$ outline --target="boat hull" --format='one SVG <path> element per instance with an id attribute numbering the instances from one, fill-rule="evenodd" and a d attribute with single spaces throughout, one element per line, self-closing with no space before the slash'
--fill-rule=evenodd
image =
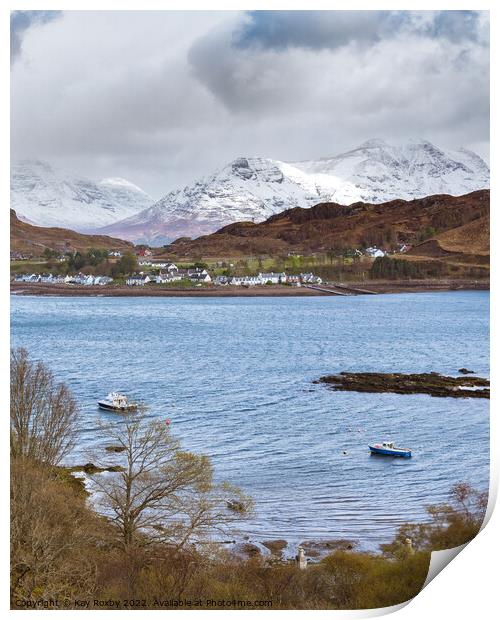
<path id="1" fill-rule="evenodd" d="M 112 411 L 122 411 L 120 412 L 131 411 L 137 409 L 137 407 L 133 405 L 124 407 L 115 406 L 104 402 L 98 402 L 98 406 L 100 409 Z"/>
<path id="2" fill-rule="evenodd" d="M 369 446 L 370 452 L 377 455 L 397 457 L 406 458 L 411 458 L 411 450 L 393 450 L 385 448 L 378 448 L 373 446 Z"/>

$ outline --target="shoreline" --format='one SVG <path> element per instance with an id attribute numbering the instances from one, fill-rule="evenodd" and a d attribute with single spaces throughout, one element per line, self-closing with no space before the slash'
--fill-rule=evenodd
<path id="1" fill-rule="evenodd" d="M 85 296 L 102 297 L 198 297 L 202 298 L 217 297 L 286 297 L 339 296 L 339 289 L 329 291 L 324 289 L 330 285 L 321 285 L 321 290 L 305 287 L 293 287 L 280 285 L 264 286 L 256 286 L 251 288 L 222 286 L 206 288 L 162 288 L 157 285 L 141 287 L 132 287 L 124 285 L 90 286 L 59 284 L 23 283 L 10 282 L 10 294 L 26 296 L 50 296 L 81 297 Z M 444 280 L 388 281 L 372 281 L 343 283 L 347 291 L 351 286 L 354 291 L 361 288 L 369 294 L 385 294 L 477 290 L 490 290 L 489 280 Z M 352 293 L 358 295 L 362 292 Z"/>

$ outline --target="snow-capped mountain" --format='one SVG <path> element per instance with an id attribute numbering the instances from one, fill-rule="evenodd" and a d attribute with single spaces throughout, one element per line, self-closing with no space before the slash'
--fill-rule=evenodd
<path id="1" fill-rule="evenodd" d="M 103 228 L 98 231 L 131 240 L 161 243 L 182 236 L 194 237 L 212 232 L 227 224 L 239 221 L 262 221 L 274 214 L 292 207 L 309 207 L 323 201 L 334 201 L 343 205 L 359 201 L 377 203 L 397 198 L 410 199 L 441 193 L 459 195 L 489 187 L 489 167 L 479 156 L 465 149 L 454 151 L 440 149 L 427 141 L 411 141 L 401 145 L 392 145 L 382 140 L 371 140 L 354 149 L 331 158 L 288 163 L 264 158 L 238 158 L 219 171 L 184 188 L 172 191 L 149 208 L 119 222 Z"/>
<path id="2" fill-rule="evenodd" d="M 48 163 L 35 160 L 25 160 L 12 163 L 11 168 L 11 206 L 16 212 L 19 218 L 33 224 L 44 226 L 56 226 L 86 232 L 136 214 L 151 205 L 154 201 L 149 195 L 135 185 L 123 179 L 111 178 L 96 182 L 83 178 L 75 177 L 54 169 Z"/>
<path id="3" fill-rule="evenodd" d="M 239 158 L 211 176 L 184 188 L 172 191 L 152 206 L 136 215 L 115 224 L 103 228 L 99 231 L 106 234 L 116 234 L 120 237 L 134 240 L 161 243 L 182 236 L 196 236 L 212 232 L 228 223 L 244 220 L 260 221 L 292 206 L 312 206 L 318 202 L 319 194 L 313 188 L 309 191 L 287 176 L 280 168 L 285 165 L 281 162 L 260 158 Z"/>

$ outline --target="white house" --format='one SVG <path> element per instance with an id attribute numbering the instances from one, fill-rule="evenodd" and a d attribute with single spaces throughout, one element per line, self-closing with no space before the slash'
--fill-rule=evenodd
<path id="1" fill-rule="evenodd" d="M 170 282 L 180 281 L 183 278 L 174 271 L 171 272 L 161 272 L 156 276 L 155 280 L 157 284 L 169 283 Z"/>
<path id="2" fill-rule="evenodd" d="M 192 282 L 201 283 L 203 282 L 208 283 L 212 281 L 211 277 L 208 273 L 206 269 L 200 268 L 196 268 L 192 269 L 177 269 L 176 274 L 181 279 L 188 279 Z"/>
<path id="3" fill-rule="evenodd" d="M 370 248 L 366 248 L 365 253 L 366 255 L 371 257 L 374 258 L 381 257 L 385 256 L 386 253 L 382 250 L 376 247 L 368 247 Z"/>
<path id="4" fill-rule="evenodd" d="M 245 278 L 240 276 L 234 276 L 229 279 L 229 284 L 231 284 L 233 286 L 242 286 Z"/>
<path id="5" fill-rule="evenodd" d="M 241 277 L 235 276 L 230 279 L 230 284 L 238 286 L 254 286 L 262 284 L 263 282 L 260 276 L 258 275 L 256 276 L 245 276 Z"/>
<path id="6" fill-rule="evenodd" d="M 175 271 L 177 270 L 177 266 L 172 263 L 164 261 L 152 261 L 149 263 L 153 268 L 162 269 L 166 269 L 169 271 Z M 149 264 L 147 263 L 143 263 L 139 262 L 139 264 Z"/>
<path id="7" fill-rule="evenodd" d="M 135 274 L 131 276 L 129 276 L 126 280 L 126 285 L 131 286 L 143 286 L 147 283 L 151 281 L 148 275 L 140 274 Z"/>
<path id="8" fill-rule="evenodd" d="M 311 273 L 303 273 L 299 276 L 301 284 L 302 283 L 311 284 L 320 284 L 322 283 L 322 279 L 318 276 L 315 275 Z"/>
<path id="9" fill-rule="evenodd" d="M 52 279 L 52 283 L 57 284 L 62 284 L 66 283 L 66 280 L 67 276 L 65 276 L 58 274 L 60 275 L 54 275 Z"/>
<path id="10" fill-rule="evenodd" d="M 199 268 L 189 269 L 187 270 L 189 274 L 190 275 L 195 274 L 208 275 L 208 271 L 204 268 L 200 268 L 198 267 Z"/>
<path id="11" fill-rule="evenodd" d="M 114 279 L 108 276 L 96 276 L 94 279 L 94 284 L 102 286 L 110 284 L 113 280 Z"/>
<path id="12" fill-rule="evenodd" d="M 205 271 L 207 270 L 202 270 L 200 271 L 196 271 L 189 274 L 189 278 L 191 282 L 196 283 L 210 283 L 212 280 L 211 276 Z"/>
<path id="13" fill-rule="evenodd" d="M 79 285 L 84 283 L 86 277 L 85 274 L 79 273 L 72 277 L 72 282 L 75 284 Z"/>
<path id="14" fill-rule="evenodd" d="M 263 284 L 269 283 L 274 284 L 286 283 L 286 273 L 283 272 L 279 273 L 269 272 L 271 273 L 259 273 L 258 276 Z"/>

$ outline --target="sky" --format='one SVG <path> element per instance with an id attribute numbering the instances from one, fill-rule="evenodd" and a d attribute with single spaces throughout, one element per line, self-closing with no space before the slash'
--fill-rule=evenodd
<path id="1" fill-rule="evenodd" d="M 214 171 L 240 156 L 258 156 L 290 161 L 332 156 L 351 149 L 372 137 L 398 143 L 413 138 L 424 138 L 443 148 L 469 147 L 489 162 L 489 13 L 466 11 L 285 11 L 210 12 L 194 11 L 14 11 L 11 15 L 11 151 L 13 159 L 36 158 L 88 178 L 124 177 L 157 198 Z"/>

